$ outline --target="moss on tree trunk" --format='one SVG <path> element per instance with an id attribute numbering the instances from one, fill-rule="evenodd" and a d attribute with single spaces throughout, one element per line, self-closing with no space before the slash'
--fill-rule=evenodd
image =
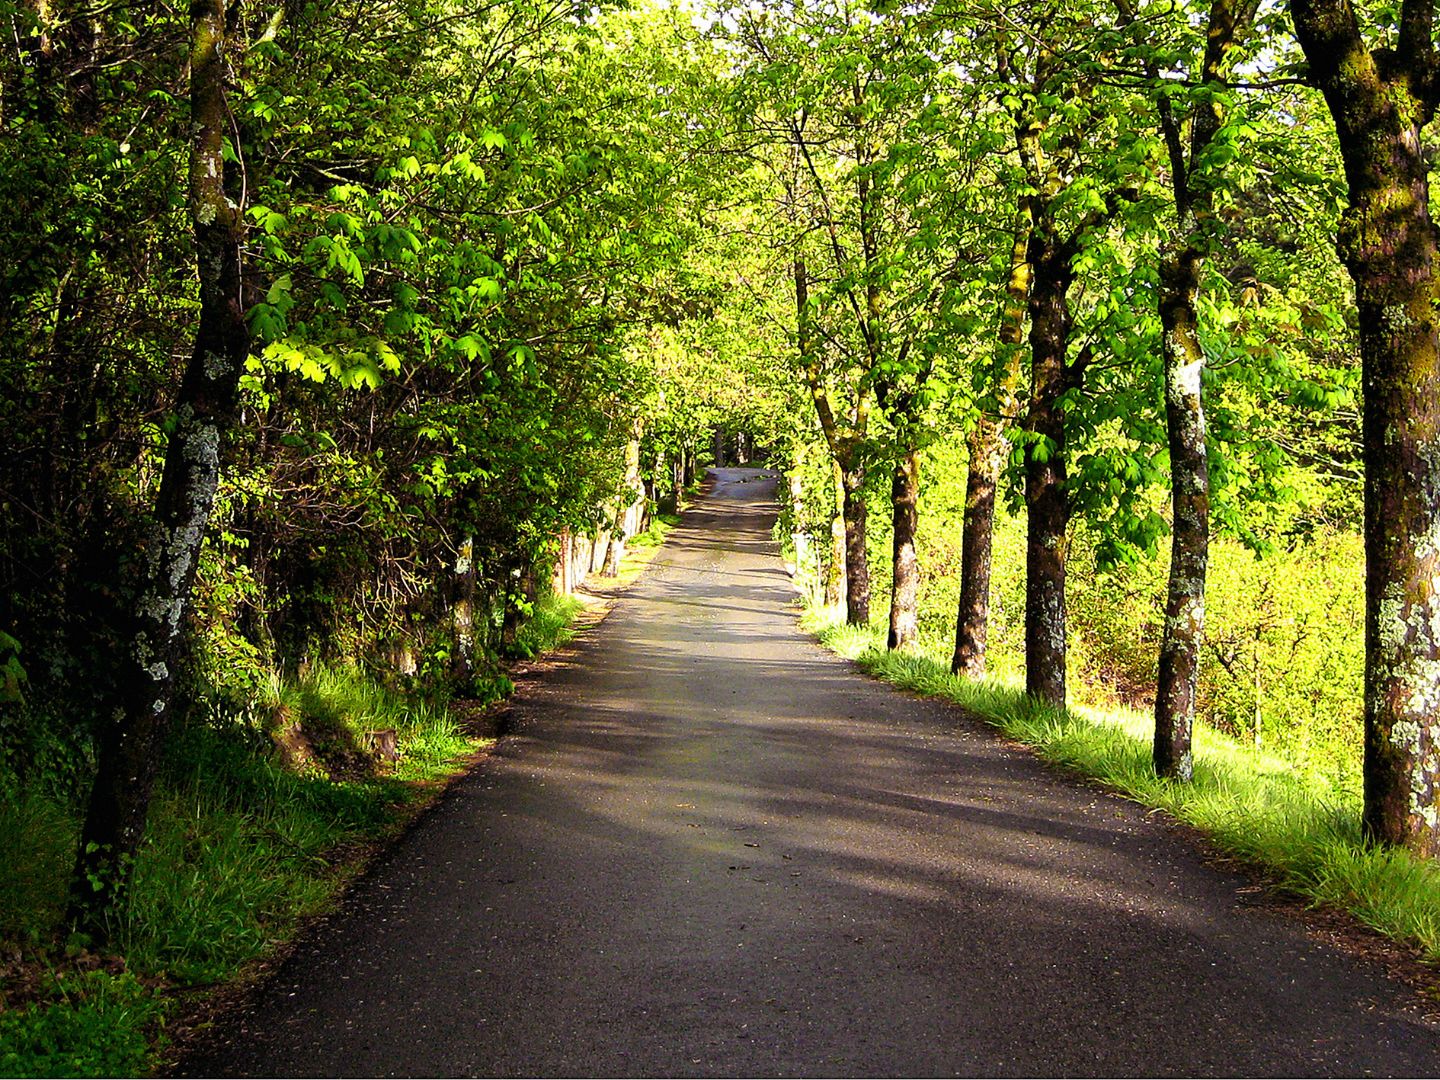
<path id="1" fill-rule="evenodd" d="M 196 340 L 177 396 L 161 481 L 143 552 L 139 552 L 140 583 L 129 619 L 129 646 L 100 750 L 97 775 L 90 797 L 73 878 L 69 915 L 72 925 L 103 941 L 128 884 L 129 870 L 142 837 L 170 717 L 193 581 L 219 478 L 221 437 L 233 424 L 239 381 L 249 344 L 242 297 L 243 210 L 226 196 L 222 147 L 231 125 L 225 98 L 225 5 L 218 0 L 197 0 L 191 6 L 191 90 L 190 209 L 198 267 L 200 310 Z"/>
<path id="2" fill-rule="evenodd" d="M 1336 245 L 1356 287 L 1364 386 L 1363 435 L 1365 478 L 1366 622 L 1364 788 L 1364 828 L 1370 838 L 1432 856 L 1440 854 L 1440 809 L 1435 805 L 1440 766 L 1435 720 L 1440 710 L 1440 337 L 1437 333 L 1436 233 L 1429 212 L 1429 177 L 1420 134 L 1433 117 L 1437 94 L 1437 59 L 1432 37 L 1433 8 L 1421 0 L 1405 0 L 1394 48 L 1371 52 L 1366 48 L 1355 13 L 1346 0 L 1292 0 L 1292 15 L 1315 82 L 1322 90 L 1335 123 L 1347 180 L 1349 200 Z"/>

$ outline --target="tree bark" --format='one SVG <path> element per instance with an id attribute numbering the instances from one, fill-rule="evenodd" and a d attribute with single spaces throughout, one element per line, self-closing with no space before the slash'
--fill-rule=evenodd
<path id="1" fill-rule="evenodd" d="M 1346 0 L 1292 0 L 1292 15 L 1315 83 L 1322 89 L 1336 126 L 1348 187 L 1349 205 L 1342 218 L 1336 249 L 1354 281 L 1358 303 L 1363 385 L 1363 457 L 1365 468 L 1366 634 L 1363 828 L 1372 841 L 1407 847 L 1424 856 L 1440 855 L 1440 809 L 1436 805 L 1440 760 L 1435 717 L 1440 707 L 1440 337 L 1437 333 L 1436 233 L 1429 212 L 1429 180 L 1421 133 L 1433 117 L 1437 91 L 1437 60 L 1432 38 L 1432 8 L 1422 0 L 1405 0 L 1395 49 L 1372 54 L 1365 48 L 1355 13 Z"/>
<path id="2" fill-rule="evenodd" d="M 1201 254 L 1193 245 L 1162 261 L 1160 295 L 1164 381 L 1173 506 L 1172 547 L 1165 620 L 1160 653 L 1155 713 L 1154 766 L 1159 776 L 1186 781 L 1193 775 L 1192 733 L 1204 621 L 1209 532 L 1209 482 L 1201 382 L 1205 359 L 1199 338 L 1196 306 Z"/>
<path id="3" fill-rule="evenodd" d="M 465 536 L 458 545 L 456 562 L 453 567 L 451 614 L 452 629 L 455 637 L 455 650 L 451 676 L 462 682 L 469 680 L 474 671 L 476 653 L 474 603 L 476 576 L 474 564 L 473 537 Z"/>
<path id="4" fill-rule="evenodd" d="M 1026 313 L 1030 294 L 1032 270 L 1028 256 L 1033 217 L 1029 197 L 1023 197 L 1020 206 L 998 336 L 999 353 L 996 400 L 1002 420 L 981 414 L 967 441 L 969 454 L 962 538 L 961 587 L 957 610 L 955 646 L 951 664 L 951 672 L 970 678 L 984 677 L 986 663 L 996 489 L 1006 441 L 1003 434 L 1003 413 L 1013 410 L 1021 371 Z"/>
<path id="5" fill-rule="evenodd" d="M 1031 323 L 1032 389 L 1026 424 L 1030 437 L 1025 459 L 1026 497 L 1028 520 L 1025 636 L 1026 692 L 1047 703 L 1063 706 L 1066 699 L 1067 625 L 1066 595 L 1068 504 L 1066 489 L 1065 435 L 1062 395 L 1074 384 L 1065 360 L 1073 321 L 1068 304 L 1068 291 L 1073 279 L 1071 244 L 1058 242 L 1048 227 L 1033 234 L 1030 248 L 1034 279 L 1029 305 Z"/>
<path id="6" fill-rule="evenodd" d="M 864 626 L 869 623 L 870 586 L 867 547 L 867 522 L 868 510 L 863 491 L 865 476 L 864 467 L 852 461 L 848 467 L 841 465 L 844 498 L 842 508 L 845 533 L 846 601 L 846 621 L 849 625 Z"/>
<path id="7" fill-rule="evenodd" d="M 1161 247 L 1158 307 L 1162 328 L 1162 363 L 1172 490 L 1172 553 L 1157 683 L 1153 764 L 1160 777 L 1188 781 L 1193 773 L 1192 736 L 1203 633 L 1209 534 L 1209 483 L 1202 387 L 1205 358 L 1200 339 L 1197 303 L 1202 267 L 1215 238 L 1202 228 L 1201 218 L 1210 219 L 1215 176 L 1204 158 L 1222 123 L 1222 84 L 1232 47 L 1254 19 L 1259 0 L 1212 0 L 1200 77 L 1213 92 L 1188 110 L 1190 146 L 1186 154 L 1183 123 L 1163 91 L 1157 99 L 1161 133 L 1168 151 L 1176 217 L 1174 237 Z M 1126 0 L 1116 0 L 1127 20 L 1135 18 Z M 1154 63 L 1148 73 L 1158 86 L 1162 76 Z"/>
<path id="8" fill-rule="evenodd" d="M 916 536 L 918 524 L 918 500 L 919 472 L 918 451 L 911 450 L 895 467 L 892 482 L 893 548 L 892 592 L 887 647 L 892 650 L 906 649 L 916 645 L 918 638 L 918 595 L 920 571 L 916 551 Z"/>
<path id="9" fill-rule="evenodd" d="M 969 678 L 981 678 L 985 675 L 990 601 L 995 501 L 1004 442 L 998 424 L 982 415 L 967 440 L 969 458 L 962 534 L 961 585 L 957 609 L 955 645 L 951 663 L 951 672 Z"/>
<path id="10" fill-rule="evenodd" d="M 80 840 L 69 909 L 71 925 L 104 941 L 127 886 L 134 856 L 140 844 L 171 714 L 184 628 L 199 555 L 219 480 L 221 438 L 234 424 L 239 381 L 249 345 L 242 293 L 243 207 L 226 197 L 222 148 L 230 124 L 225 99 L 226 8 L 223 0 L 195 0 L 191 5 L 191 129 L 189 204 L 198 264 L 200 312 L 195 344 L 177 396 L 159 491 L 142 559 L 141 581 L 131 616 L 130 645 L 111 724 L 102 741 L 97 774 Z"/>
<path id="11" fill-rule="evenodd" d="M 844 514 L 845 494 L 843 473 L 839 465 L 831 461 L 835 510 L 831 520 L 831 548 L 826 573 L 824 598 L 826 606 L 837 607 L 843 602 L 845 594 L 846 568 L 846 534 Z"/>
<path id="12" fill-rule="evenodd" d="M 806 514 L 804 483 L 801 471 L 802 461 L 798 448 L 793 456 L 791 468 L 788 475 L 788 484 L 791 508 L 790 515 L 792 524 L 791 539 L 795 554 L 795 575 L 798 580 L 805 580 L 801 573 L 814 556 L 811 543 L 811 536 L 803 527 Z M 812 589 L 810 595 L 812 599 L 814 594 Z"/>

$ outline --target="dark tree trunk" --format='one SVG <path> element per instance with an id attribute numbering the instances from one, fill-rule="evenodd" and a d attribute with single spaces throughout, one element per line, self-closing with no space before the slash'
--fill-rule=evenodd
<path id="1" fill-rule="evenodd" d="M 1201 382 L 1205 359 L 1199 337 L 1196 312 L 1200 259 L 1197 249 L 1189 247 L 1162 260 L 1160 294 L 1166 410 L 1173 507 L 1172 547 L 1165 620 L 1160 653 L 1155 713 L 1154 766 L 1159 776 L 1188 781 L 1193 771 L 1191 741 L 1204 621 L 1209 531 L 1209 482 Z"/>
<path id="2" fill-rule="evenodd" d="M 867 548 L 867 506 L 863 491 L 865 474 L 862 466 L 851 464 L 848 468 L 842 467 L 844 494 L 843 509 L 846 549 L 845 559 L 846 575 L 846 620 L 849 625 L 862 626 L 869 624 L 870 587 Z"/>
<path id="3" fill-rule="evenodd" d="M 1049 704 L 1064 705 L 1066 697 L 1067 610 L 1065 597 L 1069 511 L 1066 489 L 1065 435 L 1062 395 L 1074 384 L 1065 360 L 1073 321 L 1068 306 L 1068 291 L 1073 279 L 1071 244 L 1059 243 L 1047 229 L 1032 236 L 1031 253 L 1034 281 L 1029 304 L 1031 323 L 1032 389 L 1026 425 L 1030 436 L 1025 459 L 1026 499 L 1028 515 L 1025 636 L 1026 692 Z"/>
<path id="4" fill-rule="evenodd" d="M 967 440 L 969 456 L 962 536 L 961 585 L 957 611 L 955 647 L 951 664 L 951 672 L 970 678 L 980 678 L 985 674 L 990 598 L 995 502 L 1001 455 L 1004 444 L 998 424 L 982 415 Z"/>
<path id="5" fill-rule="evenodd" d="M 895 467 L 892 482 L 893 546 L 892 573 L 892 589 L 887 646 L 892 650 L 909 648 L 918 641 L 918 596 L 920 571 L 916 551 L 919 474 L 918 452 L 911 450 Z"/>
<path id="6" fill-rule="evenodd" d="M 467 535 L 459 544 L 451 584 L 451 620 L 455 643 L 452 677 L 461 682 L 467 681 L 473 673 L 476 652 L 474 606 L 476 575 L 473 560 L 473 539 Z"/>
<path id="7" fill-rule="evenodd" d="M 846 532 L 844 514 L 845 492 L 842 469 L 832 461 L 833 487 L 835 509 L 831 519 L 830 540 L 830 555 L 826 569 L 824 598 L 826 606 L 837 607 L 844 601 L 846 573 Z"/>
<path id="8" fill-rule="evenodd" d="M 1364 784 L 1364 828 L 1370 838 L 1430 856 L 1440 855 L 1440 809 L 1436 805 L 1440 760 L 1435 718 L 1440 706 L 1440 404 L 1440 338 L 1437 334 L 1436 234 L 1429 213 L 1428 169 L 1421 132 L 1433 117 L 1438 81 L 1429 4 L 1405 0 L 1395 49 L 1372 55 L 1365 47 L 1354 11 L 1345 0 L 1292 0 L 1292 15 L 1316 85 L 1322 88 L 1336 127 L 1348 184 L 1349 206 L 1342 217 L 1337 249 L 1356 286 L 1363 371 L 1363 435 L 1365 475 L 1366 628 Z"/>
<path id="9" fill-rule="evenodd" d="M 1033 222 L 1029 197 L 1021 199 L 999 331 L 996 382 L 996 405 L 1002 416 L 998 420 L 982 414 L 967 441 L 969 456 L 962 539 L 961 587 L 957 611 L 955 648 L 951 665 L 952 673 L 978 679 L 985 674 L 996 490 L 1005 442 L 1002 426 L 1004 413 L 1013 410 L 1021 369 L 1025 320 L 1031 285 L 1029 250 Z"/>
<path id="10" fill-rule="evenodd" d="M 1161 250 L 1158 307 L 1162 328 L 1162 359 L 1173 507 L 1172 553 L 1156 692 L 1153 761 L 1158 776 L 1187 782 L 1193 774 L 1192 737 L 1203 633 L 1209 534 L 1209 483 L 1202 387 L 1205 357 L 1200 338 L 1197 302 L 1203 261 L 1215 240 L 1210 224 L 1217 167 L 1207 163 L 1206 154 L 1223 121 L 1220 86 L 1229 68 L 1228 57 L 1240 34 L 1247 31 L 1255 16 L 1259 0 L 1212 0 L 1200 75 L 1203 82 L 1217 91 L 1188 109 L 1190 144 L 1186 153 L 1183 121 L 1163 92 L 1157 101 L 1161 133 L 1168 151 L 1176 214 L 1175 235 Z M 1159 84 L 1158 65 L 1151 65 L 1149 75 Z"/>
<path id="11" fill-rule="evenodd" d="M 508 650 L 515 645 L 520 631 L 527 621 L 538 595 L 533 559 L 522 556 L 523 561 L 511 567 L 506 575 L 503 591 L 504 596 L 501 632 L 501 644 Z"/>
<path id="12" fill-rule="evenodd" d="M 131 618 L 130 645 L 110 726 L 102 742 L 98 770 L 80 840 L 69 913 L 73 926 L 103 940 L 126 888 L 130 867 L 143 835 L 151 795 L 169 723 L 183 633 L 198 559 L 219 479 L 220 443 L 234 421 L 239 380 L 249 345 L 242 295 L 243 208 L 226 198 L 222 146 L 230 127 L 225 98 L 226 7 L 222 0 L 196 0 L 191 5 L 191 104 L 190 205 L 199 274 L 200 315 L 195 345 L 180 387 L 155 508 L 142 558 L 142 578 Z"/>

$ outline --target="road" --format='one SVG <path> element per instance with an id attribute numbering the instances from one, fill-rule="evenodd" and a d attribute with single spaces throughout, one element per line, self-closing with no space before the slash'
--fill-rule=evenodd
<path id="1" fill-rule="evenodd" d="M 863 677 L 796 630 L 792 590 L 770 539 L 775 482 L 753 471 L 727 470 L 609 617 L 516 700 L 517 730 L 391 851 L 247 1009 L 229 1017 L 183 1065 L 183 1075 L 1433 1075 L 1440 1072 L 1440 1031 L 1409 1008 L 1405 994 L 1378 968 L 1317 941 L 1288 913 L 1245 903 L 1244 880 L 1208 865 L 1194 845 L 1144 810 L 1050 770 L 944 704 L 913 699 Z"/>

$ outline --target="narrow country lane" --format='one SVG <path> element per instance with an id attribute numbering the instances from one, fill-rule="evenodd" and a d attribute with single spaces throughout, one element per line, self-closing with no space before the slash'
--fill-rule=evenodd
<path id="1" fill-rule="evenodd" d="M 793 593 L 770 538 L 775 481 L 752 470 L 722 470 L 714 493 L 697 507 L 605 623 L 516 703 L 518 730 L 403 841 L 263 992 L 254 1009 L 228 1019 L 183 1065 L 184 1075 L 772 1075 L 1129 1074 L 1434 1075 L 1440 1072 L 1440 1030 L 1407 1011 L 1405 995 L 1379 970 L 1315 942 L 1292 917 L 1242 904 L 1241 880 L 1207 866 L 1194 848 L 1137 807 L 1055 774 L 943 705 L 911 699 L 864 678 L 805 639 L 794 625 Z"/>

